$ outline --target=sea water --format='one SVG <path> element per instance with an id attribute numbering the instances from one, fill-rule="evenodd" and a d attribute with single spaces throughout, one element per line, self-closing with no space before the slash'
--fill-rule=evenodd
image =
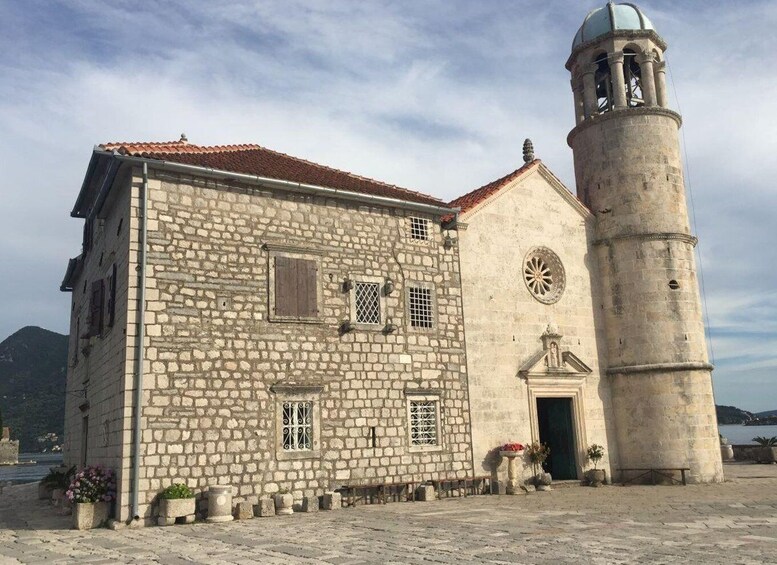
<path id="1" fill-rule="evenodd" d="M 758 436 L 770 438 L 777 435 L 777 425 L 754 426 L 734 425 L 720 425 L 719 430 L 720 434 L 727 438 L 730 444 L 734 445 L 757 444 L 751 439 Z"/>
<path id="2" fill-rule="evenodd" d="M 9 466 L 0 466 L 0 482 L 17 484 L 37 482 L 49 473 L 51 467 L 60 466 L 63 460 L 62 454 L 40 453 L 24 453 L 19 455 L 19 462 L 24 464 Z M 34 464 L 27 463 L 35 460 Z"/>

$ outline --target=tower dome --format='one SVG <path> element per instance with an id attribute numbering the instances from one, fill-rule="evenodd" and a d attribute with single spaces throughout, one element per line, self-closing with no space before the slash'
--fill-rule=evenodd
<path id="1" fill-rule="evenodd" d="M 572 47 L 573 51 L 577 46 L 616 30 L 655 30 L 651 22 L 636 5 L 629 3 L 615 4 L 609 1 L 606 6 L 592 10 L 587 16 L 575 36 Z"/>

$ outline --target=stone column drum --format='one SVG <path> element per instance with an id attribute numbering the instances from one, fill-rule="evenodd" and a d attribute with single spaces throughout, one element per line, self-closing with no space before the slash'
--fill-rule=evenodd
<path id="1" fill-rule="evenodd" d="M 232 507 L 232 494 L 230 485 L 215 485 L 208 488 L 208 511 L 207 522 L 224 522 L 233 520 Z"/>

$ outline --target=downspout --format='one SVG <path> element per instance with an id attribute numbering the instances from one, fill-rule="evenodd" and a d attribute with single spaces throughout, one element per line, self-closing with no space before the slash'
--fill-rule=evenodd
<path id="1" fill-rule="evenodd" d="M 461 304 L 463 335 L 463 340 L 465 359 L 466 374 L 467 410 L 469 417 L 468 428 L 469 426 L 469 444 L 470 458 L 473 476 L 477 476 L 474 452 L 473 417 L 471 402 L 471 389 L 470 385 L 471 377 L 469 369 L 470 363 L 467 347 L 464 297 L 465 297 L 463 275 L 461 264 L 461 232 L 459 228 L 459 221 L 460 211 L 456 211 L 453 224 L 456 228 L 457 236 L 455 249 L 458 265 L 458 270 L 461 292 Z M 493 494 L 493 486 L 491 486 L 491 494 Z"/>
<path id="2" fill-rule="evenodd" d="M 138 285 L 137 330 L 136 353 L 136 380 L 135 384 L 133 430 L 134 438 L 132 464 L 131 503 L 131 516 L 133 520 L 139 520 L 139 479 L 142 405 L 145 350 L 144 346 L 145 334 L 145 300 L 146 276 L 147 206 L 148 180 L 148 171 L 147 162 L 142 162 L 142 192 L 139 218 L 140 222 L 140 232 Z"/>

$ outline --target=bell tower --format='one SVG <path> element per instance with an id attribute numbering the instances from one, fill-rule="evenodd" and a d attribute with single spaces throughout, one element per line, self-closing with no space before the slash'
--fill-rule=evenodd
<path id="1" fill-rule="evenodd" d="M 664 54 L 667 46 L 638 6 L 610 3 L 589 13 L 576 35 L 566 68 L 571 71 L 576 124 L 567 137 L 574 154 L 577 194 L 596 216 L 593 245 L 598 263 L 601 294 L 600 304 L 606 329 L 607 373 L 610 384 L 621 468 L 690 468 L 691 482 L 720 482 L 723 477 L 715 410 L 694 255 L 697 240 L 690 232 L 678 135 L 682 117 L 667 106 Z"/>

